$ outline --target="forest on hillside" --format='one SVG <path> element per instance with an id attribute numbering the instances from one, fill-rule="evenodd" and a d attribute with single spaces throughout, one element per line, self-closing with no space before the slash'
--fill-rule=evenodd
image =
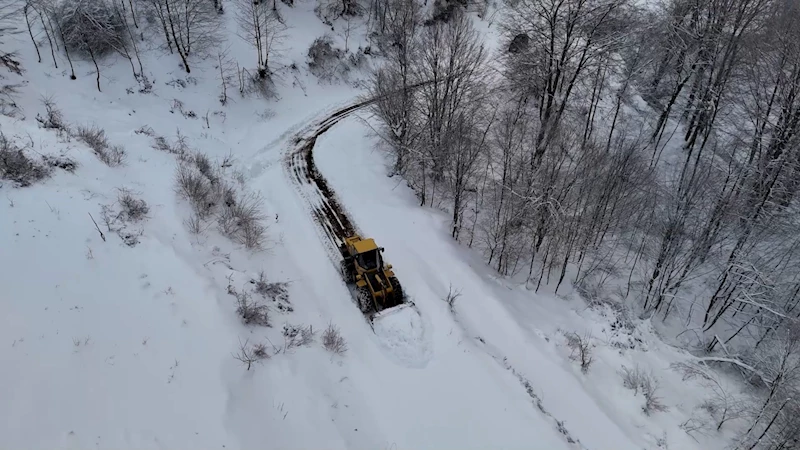
<path id="1" fill-rule="evenodd" d="M 487 50 L 481 34 L 460 7 L 440 8 L 441 14 L 424 19 L 415 0 L 377 1 L 371 9 L 387 62 L 375 75 L 371 91 L 381 99 L 373 110 L 383 126 L 378 132 L 394 160 L 393 172 L 406 178 L 422 204 L 449 212 L 453 238 L 482 252 L 486 262 L 503 275 L 523 276 L 532 289 L 572 281 L 589 301 L 625 303 L 641 316 L 676 326 L 679 339 L 706 359 L 740 372 L 763 391 L 750 428 L 742 438 L 741 448 L 795 449 L 800 436 L 798 390 L 800 375 L 800 95 L 800 2 L 780 0 L 669 0 L 643 5 L 629 0 L 511 0 L 499 12 L 500 48 L 495 54 Z"/>

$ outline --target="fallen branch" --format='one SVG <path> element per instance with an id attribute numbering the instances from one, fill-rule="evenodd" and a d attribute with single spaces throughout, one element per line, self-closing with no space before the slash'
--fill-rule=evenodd
<path id="1" fill-rule="evenodd" d="M 767 380 L 762 373 L 755 368 L 734 358 L 712 357 L 704 357 L 696 359 L 698 362 L 703 363 L 709 362 L 728 363 L 753 374 L 759 377 L 764 384 L 768 386 L 772 385 L 771 381 Z"/>
<path id="2" fill-rule="evenodd" d="M 92 213 L 88 213 L 102 239 L 105 243 L 106 239 L 106 238 L 104 234 L 99 227 L 97 223 L 91 214 Z"/>

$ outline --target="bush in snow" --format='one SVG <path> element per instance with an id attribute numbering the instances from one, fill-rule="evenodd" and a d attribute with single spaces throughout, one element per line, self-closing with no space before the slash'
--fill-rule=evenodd
<path id="1" fill-rule="evenodd" d="M 221 233 L 232 240 L 243 245 L 248 249 L 257 250 L 263 248 L 265 240 L 266 228 L 263 224 L 264 217 L 261 210 L 261 198 L 255 194 L 245 194 L 237 193 L 230 188 L 225 188 L 224 193 L 222 207 L 217 219 Z"/>
<path id="2" fill-rule="evenodd" d="M 274 83 L 270 74 L 258 71 L 252 72 L 246 69 L 241 69 L 238 74 L 239 78 L 240 93 L 243 97 L 256 96 L 265 99 L 272 99 L 277 96 Z"/>
<path id="3" fill-rule="evenodd" d="M 270 326 L 269 317 L 269 310 L 268 306 L 263 304 L 257 300 L 253 300 L 249 292 L 245 291 L 239 292 L 229 285 L 228 292 L 236 298 L 237 302 L 237 313 L 242 319 L 244 324 L 251 325 Z"/>
<path id="4" fill-rule="evenodd" d="M 266 241 L 266 227 L 263 223 L 264 217 L 261 198 L 256 194 L 239 192 L 234 185 L 222 178 L 222 173 L 213 166 L 207 155 L 196 153 L 189 157 L 189 152 L 184 150 L 182 160 L 178 165 L 176 176 L 176 191 L 183 198 L 189 201 L 196 215 L 186 224 L 193 233 L 199 232 L 203 221 L 214 215 L 221 234 L 251 250 L 260 250 Z"/>
<path id="5" fill-rule="evenodd" d="M 64 45 L 71 50 L 88 55 L 92 54 L 96 57 L 102 56 L 125 47 L 126 29 L 125 19 L 114 5 L 106 0 L 63 0 L 57 6 L 55 16 L 59 25 Z"/>
<path id="6" fill-rule="evenodd" d="M 268 280 L 264 271 L 261 271 L 257 279 L 251 279 L 250 283 L 254 285 L 253 291 L 266 299 L 267 298 L 271 299 L 277 309 L 283 312 L 292 312 L 293 308 L 289 299 L 288 284 L 287 282 L 273 282 Z"/>
<path id="7" fill-rule="evenodd" d="M 347 345 L 345 340 L 341 335 L 339 329 L 332 323 L 330 323 L 323 333 L 322 338 L 322 343 L 325 350 L 338 355 L 343 355 L 347 350 Z"/>
<path id="8" fill-rule="evenodd" d="M 197 213 L 193 213 L 189 218 L 184 220 L 184 225 L 186 226 L 190 233 L 195 234 L 199 234 L 204 231 L 203 221 Z"/>
<path id="9" fill-rule="evenodd" d="M 287 282 L 271 282 L 267 280 L 265 272 L 261 270 L 257 279 L 251 281 L 255 286 L 255 292 L 266 298 L 270 298 L 274 300 L 288 301 L 288 297 Z"/>
<path id="10" fill-rule="evenodd" d="M 10 117 L 15 118 L 20 116 L 21 110 L 17 104 L 16 98 L 19 94 L 19 88 L 23 85 L 19 84 L 4 84 L 0 86 L 0 114 Z"/>
<path id="11" fill-rule="evenodd" d="M 42 128 L 49 129 L 55 129 L 60 135 L 68 137 L 71 133 L 70 128 L 63 115 L 62 111 L 57 106 L 53 98 L 51 97 L 42 97 L 41 102 L 45 108 L 45 115 L 44 117 L 38 114 L 36 118 Z"/>
<path id="12" fill-rule="evenodd" d="M 363 62 L 359 57 L 351 56 L 348 61 L 346 52 L 340 48 L 334 46 L 333 41 L 330 36 L 325 35 L 316 39 L 309 48 L 308 53 L 308 66 L 310 71 L 319 78 L 326 81 L 344 77 L 351 69 L 350 62 L 354 67 L 359 65 Z"/>
<path id="13" fill-rule="evenodd" d="M 270 356 L 265 345 L 261 343 L 249 345 L 249 341 L 242 342 L 240 341 L 239 351 L 233 354 L 234 358 L 246 366 L 249 371 L 253 363 L 269 358 Z"/>
<path id="14" fill-rule="evenodd" d="M 139 221 L 147 217 L 149 211 L 149 207 L 145 201 L 145 200 L 135 197 L 133 193 L 127 189 L 123 188 L 119 190 L 118 200 L 121 210 L 119 214 L 121 219 L 128 221 Z"/>
<path id="15" fill-rule="evenodd" d="M 126 153 L 123 147 L 118 145 L 111 145 L 107 138 L 104 130 L 96 126 L 87 127 L 81 126 L 77 130 L 76 137 L 92 149 L 99 160 L 110 167 L 114 167 L 122 165 L 125 161 Z"/>
<path id="16" fill-rule="evenodd" d="M 200 152 L 196 152 L 192 157 L 192 161 L 199 172 L 207 178 L 210 182 L 215 183 L 218 179 L 215 168 L 210 159 L 206 154 Z"/>
<path id="17" fill-rule="evenodd" d="M 132 228 L 132 223 L 139 222 L 146 218 L 149 211 L 149 207 L 145 201 L 136 197 L 134 193 L 125 188 L 120 188 L 116 205 L 101 205 L 101 219 L 108 231 L 116 233 L 125 244 L 130 247 L 134 247 L 140 242 L 139 238 L 143 235 L 144 231 L 141 227 Z"/>
<path id="18" fill-rule="evenodd" d="M 360 4 L 358 0 L 320 0 L 315 8 L 315 12 L 322 21 L 328 25 L 332 25 L 332 20 L 343 17 L 352 17 L 360 15 L 364 11 L 364 7 Z"/>
<path id="19" fill-rule="evenodd" d="M 45 178 L 50 175 L 50 167 L 27 156 L 22 149 L 0 132 L 0 179 L 9 180 L 21 187 L 25 187 Z"/>
<path id="20" fill-rule="evenodd" d="M 451 284 L 448 293 L 444 299 L 448 305 L 451 312 L 455 314 L 455 304 L 459 297 L 461 297 L 461 290 L 457 289 L 454 289 Z"/>
<path id="21" fill-rule="evenodd" d="M 283 335 L 285 339 L 285 349 L 290 349 L 303 346 L 308 346 L 312 344 L 315 337 L 315 333 L 312 326 L 293 325 L 286 323 L 283 328 Z"/>
<path id="22" fill-rule="evenodd" d="M 425 21 L 425 25 L 431 26 L 438 22 L 448 23 L 455 15 L 462 13 L 467 6 L 468 2 L 464 0 L 434 0 L 432 17 Z"/>
<path id="23" fill-rule="evenodd" d="M 621 373 L 623 384 L 626 388 L 633 390 L 635 395 L 641 391 L 645 399 L 645 404 L 642 408 L 643 412 L 647 415 L 657 412 L 667 411 L 669 409 L 662 403 L 662 399 L 657 394 L 659 386 L 658 381 L 652 374 L 638 367 L 631 369 L 623 366 Z"/>
<path id="24" fill-rule="evenodd" d="M 197 216 L 201 219 L 207 218 L 212 212 L 215 205 L 211 183 L 196 167 L 183 162 L 178 164 L 176 175 L 176 190 L 179 195 L 190 203 Z"/>
<path id="25" fill-rule="evenodd" d="M 591 354 L 592 349 L 591 336 L 588 332 L 585 336 L 581 336 L 576 333 L 566 333 L 567 345 L 572 351 L 570 358 L 579 362 L 583 373 L 587 373 L 593 361 L 593 358 Z"/>

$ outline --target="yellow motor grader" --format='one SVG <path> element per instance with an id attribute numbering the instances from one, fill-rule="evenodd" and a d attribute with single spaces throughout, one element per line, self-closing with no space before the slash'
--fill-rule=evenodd
<path id="1" fill-rule="evenodd" d="M 373 239 L 365 239 L 357 235 L 345 239 L 345 243 L 340 248 L 343 258 L 341 265 L 341 269 L 344 280 L 348 283 L 355 283 L 357 294 L 357 298 L 361 311 L 366 314 L 377 312 L 402 304 L 404 300 L 401 286 L 391 269 L 390 263 L 385 265 L 382 256 L 383 248 L 377 246 Z"/>

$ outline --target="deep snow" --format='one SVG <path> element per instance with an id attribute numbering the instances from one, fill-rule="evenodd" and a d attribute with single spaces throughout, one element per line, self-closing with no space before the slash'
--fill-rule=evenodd
<path id="1" fill-rule="evenodd" d="M 180 70 L 177 57 L 150 49 L 144 62 L 156 87 L 151 95 L 125 92 L 136 85 L 124 61 L 107 61 L 101 69 L 103 93 L 96 92 L 91 63 L 77 63 L 79 80 L 69 81 L 62 60 L 57 70 L 46 58 L 38 65 L 26 35 L 15 36 L 27 74 L 19 99 L 25 119 L 0 118 L 0 130 L 37 154 L 67 154 L 81 165 L 74 174 L 59 170 L 49 179 L 28 188 L 0 187 L 0 430 L 0 448 L 500 448 L 557 449 L 724 448 L 720 435 L 690 437 L 677 426 L 688 418 L 707 393 L 696 382 L 684 382 L 668 365 L 691 357 L 663 344 L 645 322 L 633 321 L 628 329 L 611 328 L 617 318 L 607 310 L 590 309 L 574 294 L 535 294 L 495 275 L 471 251 L 450 240 L 446 214 L 420 207 L 402 180 L 386 177 L 386 162 L 363 120 L 348 118 L 317 140 L 315 162 L 362 231 L 378 240 L 416 306 L 382 318 L 372 330 L 352 300 L 308 210 L 280 163 L 294 133 L 335 108 L 353 101 L 362 91 L 344 84 L 320 84 L 305 71 L 304 54 L 312 39 L 331 30 L 314 16 L 310 1 L 282 11 L 289 26 L 281 60 L 277 100 L 241 99 L 220 107 L 214 58 L 196 62 L 190 79 Z M 262 194 L 270 242 L 266 251 L 251 253 L 221 237 L 214 227 L 195 237 L 184 226 L 190 208 L 173 193 L 175 157 L 151 148 L 152 139 L 135 131 L 143 126 L 173 141 L 178 128 L 193 148 L 207 153 L 217 162 L 231 154 L 244 188 Z M 39 128 L 34 117 L 43 111 L 38 96 L 51 94 L 72 124 L 98 124 L 129 151 L 126 166 L 111 169 L 98 161 L 84 144 Z M 262 269 L 271 281 L 287 281 L 293 312 L 273 311 L 273 328 L 248 328 L 239 322 L 228 286 L 247 290 Z M 130 227 L 142 233 L 139 244 L 130 248 L 111 232 L 103 242 L 88 214 L 99 220 L 101 205 L 114 205 L 119 187 L 133 190 L 150 205 L 149 218 Z M 266 342 L 273 353 L 283 345 L 282 324 L 311 324 L 318 334 L 314 345 L 283 351 L 247 370 L 232 357 L 241 342 Z M 661 382 L 661 394 L 670 411 L 647 416 L 641 412 L 643 398 L 622 387 L 618 369 L 638 365 L 651 369 Z M 570 358 L 563 331 L 593 332 L 595 361 L 587 375 Z M 319 343 L 320 329 L 335 323 L 347 341 L 349 351 L 340 356 L 323 351 Z M 209 124 L 170 111 L 176 98 L 201 117 L 209 112 Z M 252 52 L 232 36 L 230 53 L 244 64 L 252 59 Z M 443 299 L 451 285 L 462 292 L 452 313 Z M 167 82 L 184 79 L 186 88 Z"/>

